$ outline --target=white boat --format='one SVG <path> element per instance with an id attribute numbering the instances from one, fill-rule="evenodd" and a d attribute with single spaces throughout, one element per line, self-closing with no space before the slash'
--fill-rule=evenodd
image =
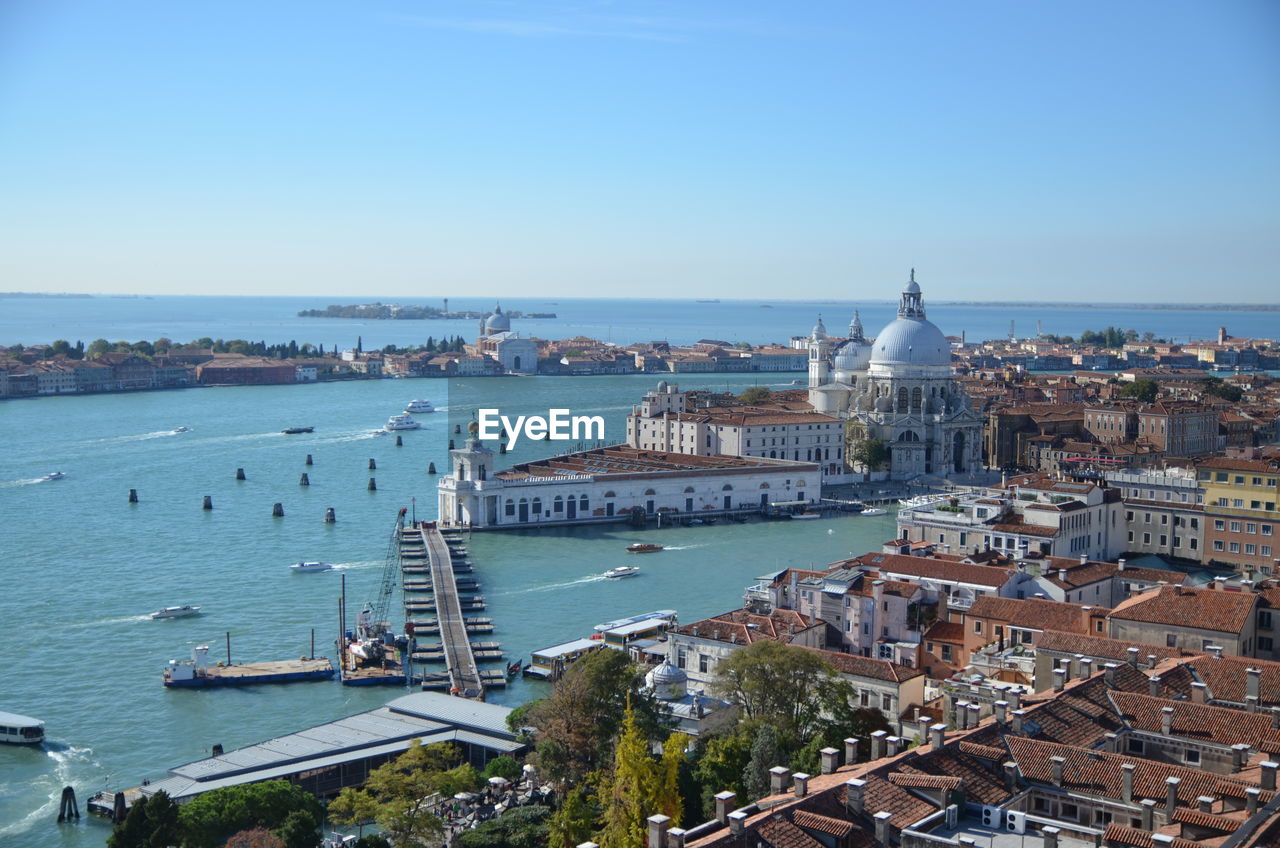
<path id="1" fill-rule="evenodd" d="M 171 434 L 179 434 L 189 432 L 191 428 L 184 426 L 180 426 L 171 430 Z"/>
<path id="2" fill-rule="evenodd" d="M 40 744 L 44 739 L 44 722 L 37 719 L 9 712 L 0 711 L 0 742 L 15 744 Z"/>
<path id="3" fill-rule="evenodd" d="M 182 605 L 166 607 L 150 614 L 150 618 L 154 620 L 169 619 L 199 615 L 202 607 L 193 605 Z"/>
<path id="4" fill-rule="evenodd" d="M 46 481 L 50 481 L 62 479 L 66 476 L 64 472 L 56 471 L 45 475 L 41 479 Z"/>
<path id="5" fill-rule="evenodd" d="M 415 421 L 410 414 L 398 414 L 390 417 L 384 427 L 386 431 L 406 430 L 417 429 L 421 427 L 420 423 Z"/>
<path id="6" fill-rule="evenodd" d="M 631 566 L 619 566 L 605 572 L 604 577 L 611 579 L 616 579 L 634 576 L 639 573 L 639 568 Z"/>
<path id="7" fill-rule="evenodd" d="M 406 406 L 404 411 L 407 413 L 434 413 L 435 410 L 431 402 L 427 400 L 416 399 L 409 402 Z"/>
<path id="8" fill-rule="evenodd" d="M 293 564 L 289 567 L 294 571 L 299 573 L 306 572 L 314 572 L 327 571 L 333 568 L 332 564 L 326 562 L 308 561 L 305 561 Z"/>
<path id="9" fill-rule="evenodd" d="M 887 511 L 880 508 L 870 507 L 861 511 L 860 515 L 869 516 L 887 515 Z"/>

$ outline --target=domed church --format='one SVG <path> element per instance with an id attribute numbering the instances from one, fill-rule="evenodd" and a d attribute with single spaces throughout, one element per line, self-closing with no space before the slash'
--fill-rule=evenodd
<path id="1" fill-rule="evenodd" d="M 835 342 L 828 337 L 820 317 L 809 340 L 809 398 L 816 411 L 848 419 L 850 439 L 879 438 L 889 450 L 888 478 L 906 479 L 925 474 L 941 476 L 972 473 L 981 469 L 982 419 L 972 411 L 969 398 L 953 377 L 949 343 L 938 327 L 926 319 L 920 286 L 914 279 L 914 270 L 901 296 L 898 316 L 871 341 L 866 340 L 858 313 L 854 315 L 847 340 Z"/>

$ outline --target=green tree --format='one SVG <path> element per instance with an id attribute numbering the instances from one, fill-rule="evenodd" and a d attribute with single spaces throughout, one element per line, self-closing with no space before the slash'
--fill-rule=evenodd
<path id="1" fill-rule="evenodd" d="M 752 736 L 748 725 L 744 723 L 737 726 L 729 732 L 700 739 L 700 749 L 693 770 L 693 776 L 701 788 L 702 815 L 708 819 L 714 814 L 714 795 L 722 791 L 732 791 L 740 798 L 746 797 L 743 779 L 747 765 L 750 759 Z"/>
<path id="2" fill-rule="evenodd" d="M 494 777 L 500 777 L 513 782 L 522 774 L 522 767 L 514 758 L 503 755 L 492 759 L 486 766 L 481 776 L 484 780 Z"/>
<path id="3" fill-rule="evenodd" d="M 658 783 L 656 801 L 656 811 L 671 818 L 671 826 L 679 826 L 683 818 L 683 802 L 680 789 L 681 768 L 685 761 L 685 752 L 688 745 L 689 737 L 680 731 L 669 735 L 663 746 L 663 753 L 658 768 Z"/>
<path id="4" fill-rule="evenodd" d="M 782 764 L 782 756 L 779 749 L 777 732 L 771 724 L 766 723 L 761 725 L 757 731 L 751 747 L 750 758 L 744 774 L 744 784 L 746 792 L 746 799 L 754 801 L 770 794 L 770 769 Z"/>
<path id="5" fill-rule="evenodd" d="M 596 814 L 590 803 L 585 786 L 580 785 L 569 791 L 560 807 L 550 818 L 547 841 L 549 848 L 574 848 L 589 839 L 595 828 Z"/>
<path id="6" fill-rule="evenodd" d="M 746 389 L 739 396 L 739 400 L 744 403 L 751 404 L 761 403 L 767 400 L 773 395 L 769 388 L 761 386 L 757 386 Z"/>
<path id="7" fill-rule="evenodd" d="M 318 822 L 308 813 L 301 810 L 293 810 L 285 819 L 278 828 L 273 831 L 274 835 L 282 841 L 284 848 L 318 848 L 321 842 L 322 836 Z"/>
<path id="8" fill-rule="evenodd" d="M 337 821 L 346 825 L 363 823 L 372 809 L 373 819 L 397 848 L 427 848 L 436 844 L 444 826 L 435 811 L 434 801 L 441 796 L 450 796 L 460 791 L 473 791 L 479 787 L 479 776 L 467 762 L 454 766 L 460 758 L 459 750 L 450 743 L 422 744 L 415 739 L 408 749 L 398 757 L 374 770 L 361 790 L 344 790 L 329 807 L 331 817 L 337 805 Z"/>
<path id="9" fill-rule="evenodd" d="M 648 741 L 638 728 L 634 713 L 629 704 L 625 710 L 622 731 L 616 745 L 612 772 L 601 784 L 598 797 L 601 808 L 604 825 L 597 840 L 601 848 L 635 848 L 644 844 L 646 832 L 646 818 L 656 810 L 660 784 L 657 766 L 648 749 Z"/>
<path id="10" fill-rule="evenodd" d="M 836 670 L 817 652 L 771 640 L 760 640 L 735 652 L 720 662 L 713 683 L 713 689 L 726 698 L 740 704 L 747 718 L 771 724 L 784 738 L 794 738 L 807 734 L 820 712 L 822 686 L 834 678 Z"/>
<path id="11" fill-rule="evenodd" d="M 1121 397 L 1133 398 L 1145 402 L 1153 402 L 1159 394 L 1159 386 L 1156 381 L 1146 378 L 1140 378 L 1125 386 L 1118 392 Z"/>
<path id="12" fill-rule="evenodd" d="M 323 807 L 315 797 L 301 788 L 281 779 L 257 783 L 226 787 L 205 792 L 179 808 L 185 848 L 214 848 L 224 842 L 231 834 L 255 827 L 273 830 L 281 827 L 292 813 L 300 811 L 308 815 L 317 831 L 323 818 Z"/>
<path id="13" fill-rule="evenodd" d="M 94 359 L 111 350 L 111 345 L 105 338 L 99 338 L 92 341 L 89 345 L 86 351 L 87 355 Z"/>
<path id="14" fill-rule="evenodd" d="M 1243 396 L 1243 390 L 1239 387 L 1208 375 L 1197 383 L 1205 394 L 1222 398 L 1231 402 L 1239 402 Z"/>
<path id="15" fill-rule="evenodd" d="M 453 843 L 462 848 L 543 848 L 548 841 L 551 810 L 544 806 L 534 805 L 510 809 L 498 817 L 484 822 L 473 829 L 464 831 Z"/>
<path id="16" fill-rule="evenodd" d="M 353 848 L 392 848 L 391 844 L 386 837 L 380 834 L 366 834 L 357 839 Z"/>
<path id="17" fill-rule="evenodd" d="M 328 819 L 343 828 L 358 827 L 358 835 L 363 836 L 363 826 L 374 821 L 379 811 L 379 806 L 376 800 L 370 795 L 352 787 L 345 787 L 329 804 L 327 810 Z"/>
<path id="18" fill-rule="evenodd" d="M 58 339 L 52 342 L 49 347 L 49 354 L 52 356 L 69 356 L 72 351 L 72 347 L 67 340 Z"/>
<path id="19" fill-rule="evenodd" d="M 152 831 L 147 815 L 148 798 L 142 795 L 131 805 L 125 818 L 115 824 L 107 841 L 108 848 L 145 848 Z"/>
<path id="20" fill-rule="evenodd" d="M 880 470 L 890 457 L 889 449 L 884 441 L 878 438 L 872 437 L 862 439 L 856 442 L 848 454 L 849 458 L 855 463 L 865 468 L 869 471 L 875 471 Z"/>

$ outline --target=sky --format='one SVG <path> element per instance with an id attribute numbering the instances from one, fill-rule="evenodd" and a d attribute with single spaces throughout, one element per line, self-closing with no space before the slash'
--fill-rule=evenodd
<path id="1" fill-rule="evenodd" d="M 683 2 L 551 2 L 547 0 L 3 0 L 0 4 L 0 291 L 365 296 L 885 297 L 914 266 L 938 300 L 1275 302 L 1280 291 L 1280 5 L 1270 0 L 1081 0 L 1057 3 L 690 0 Z"/>

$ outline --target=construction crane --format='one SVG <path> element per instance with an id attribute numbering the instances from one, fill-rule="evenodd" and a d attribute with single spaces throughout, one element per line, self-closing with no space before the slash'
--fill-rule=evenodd
<path id="1" fill-rule="evenodd" d="M 374 598 L 364 605 L 357 617 L 356 638 L 364 647 L 368 661 L 380 661 L 384 646 L 385 637 L 392 632 L 388 616 L 391 598 L 400 583 L 400 538 L 407 510 L 401 507 L 388 543 L 381 583 Z"/>

